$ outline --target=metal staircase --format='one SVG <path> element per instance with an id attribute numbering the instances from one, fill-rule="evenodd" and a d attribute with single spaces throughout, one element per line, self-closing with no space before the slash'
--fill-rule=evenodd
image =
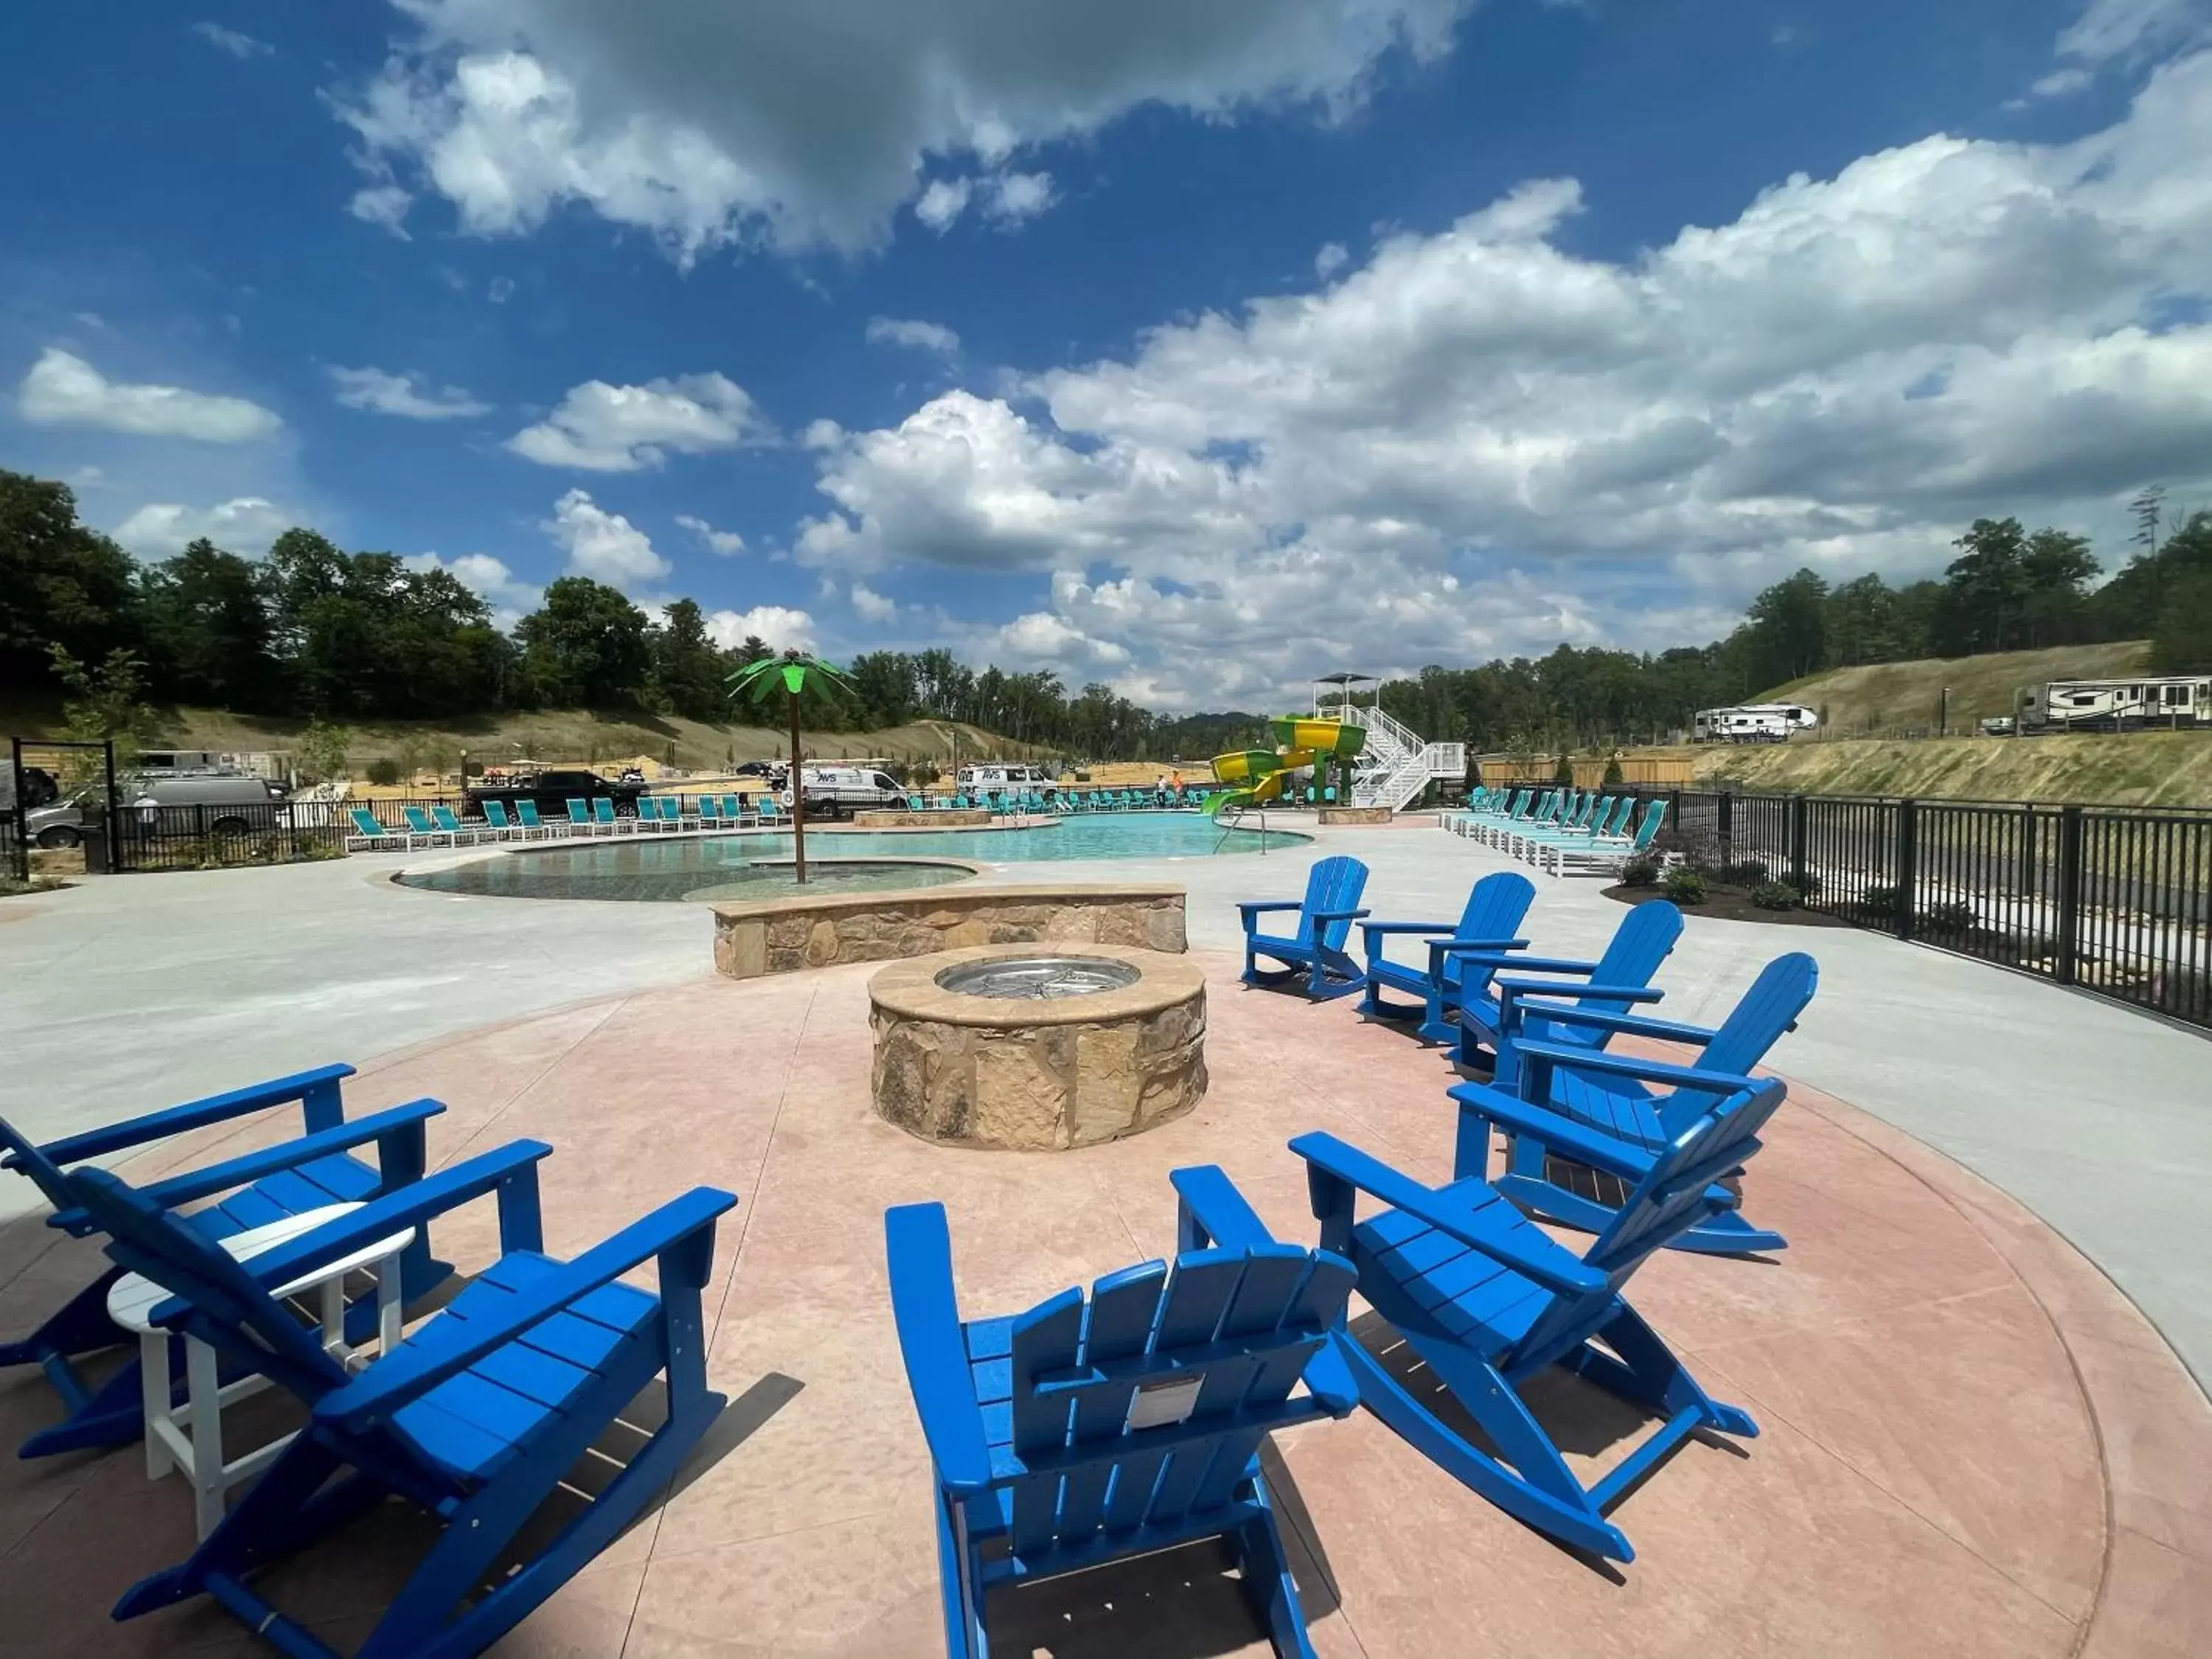
<path id="1" fill-rule="evenodd" d="M 1316 708 L 1317 718 L 1338 720 L 1363 727 L 1367 734 L 1361 755 L 1352 763 L 1352 802 L 1357 806 L 1382 806 L 1397 812 L 1411 803 L 1432 780 L 1464 777 L 1467 754 L 1464 744 L 1426 742 L 1377 707 L 1339 704 Z"/>

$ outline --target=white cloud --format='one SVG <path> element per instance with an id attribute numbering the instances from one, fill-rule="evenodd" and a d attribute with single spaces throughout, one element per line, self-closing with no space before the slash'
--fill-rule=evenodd
<path id="1" fill-rule="evenodd" d="M 749 635 L 759 638 L 775 649 L 811 649 L 815 641 L 815 622 L 805 611 L 766 605 L 742 611 L 726 609 L 708 612 L 703 619 L 708 634 L 715 644 L 725 650 L 738 648 Z"/>
<path id="2" fill-rule="evenodd" d="M 582 489 L 570 489 L 556 502 L 553 518 L 542 527 L 568 554 L 566 574 L 587 577 L 632 594 L 665 578 L 674 567 L 653 548 L 650 539 L 622 515 L 604 511 Z"/>
<path id="3" fill-rule="evenodd" d="M 1397 672 L 1578 641 L 1656 647 L 1714 637 L 1752 590 L 1803 563 L 1837 577 L 1939 569 L 1960 526 L 1987 512 L 2124 534 L 2119 504 L 2144 479 L 2166 479 L 2179 499 L 2212 490 L 2212 52 L 2154 71 L 2125 121 L 2073 144 L 2039 146 L 1936 137 L 1863 158 L 1826 180 L 1796 175 L 1759 194 L 1732 223 L 1686 227 L 1670 243 L 1619 262 L 1570 252 L 1560 231 L 1585 205 L 1571 180 L 1533 181 L 1435 235 L 1396 234 L 1319 287 L 1152 328 L 1130 356 L 1037 374 L 995 398 L 950 390 L 881 430 L 823 432 L 813 443 L 827 511 L 799 526 L 799 558 L 850 578 L 903 562 L 1052 574 L 1053 602 L 1004 629 L 968 630 L 967 647 L 1044 662 L 1056 651 L 1169 702 L 1259 702 L 1291 693 L 1316 660 Z"/>
<path id="4" fill-rule="evenodd" d="M 434 387 L 412 373 L 395 374 L 372 367 L 352 368 L 332 366 L 329 371 L 337 388 L 337 401 L 349 407 L 410 419 L 432 421 L 471 417 L 490 412 L 491 405 L 474 398 L 459 386 Z"/>
<path id="5" fill-rule="evenodd" d="M 541 465 L 606 471 L 629 471 L 661 466 L 668 451 L 691 455 L 773 441 L 774 432 L 744 389 L 716 372 L 651 381 L 642 386 L 615 386 L 596 380 L 572 387 L 546 421 L 518 432 L 507 443 L 510 450 Z"/>
<path id="6" fill-rule="evenodd" d="M 241 443 L 270 436 L 283 427 L 276 414 L 245 398 L 193 392 L 178 386 L 109 381 L 88 362 L 58 348 L 47 348 L 27 374 L 19 390 L 18 410 L 26 421 L 40 425 L 84 425 L 141 436 L 182 437 L 212 443 Z"/>
<path id="7" fill-rule="evenodd" d="M 2139 65 L 2160 55 L 2212 39 L 2212 0 L 2087 0 L 2081 15 L 2057 37 L 2055 49 L 2063 66 L 2037 80 L 2030 88 L 2031 98 L 2061 98 L 2083 92 L 2094 83 L 2098 71 L 2111 64 Z M 2029 100 L 2012 100 L 2007 108 L 2025 107 Z"/>
<path id="8" fill-rule="evenodd" d="M 940 230 L 958 216 L 975 185 L 925 173 L 985 172 L 985 208 L 1006 221 L 1041 210 L 1053 192 L 1047 175 L 1010 165 L 1040 146 L 1092 135 L 1131 110 L 1153 102 L 1220 121 L 1262 107 L 1340 114 L 1364 97 L 1378 59 L 1395 48 L 1426 61 L 1445 54 L 1472 0 L 1212 0 L 1202 6 L 1032 7 L 1011 27 L 1005 0 L 817 0 L 806 6 L 594 7 L 573 0 L 401 0 L 416 31 L 374 81 L 333 100 L 380 185 L 392 179 L 450 201 L 465 231 L 481 235 L 525 234 L 570 205 L 652 235 L 680 262 L 731 244 L 861 249 L 882 240 L 898 206 L 913 201 L 924 224 Z"/>
<path id="9" fill-rule="evenodd" d="M 898 609 L 896 602 L 855 581 L 850 589 L 850 602 L 854 611 L 866 622 L 879 624 L 889 622 L 895 617 Z"/>
<path id="10" fill-rule="evenodd" d="M 930 182 L 915 200 L 914 210 L 916 217 L 925 227 L 941 234 L 951 226 L 967 209 L 974 187 L 971 180 L 964 178 L 936 179 Z"/>
<path id="11" fill-rule="evenodd" d="M 1324 245 L 1316 253 L 1314 266 L 1316 275 L 1325 280 L 1346 264 L 1350 256 L 1344 243 L 1333 241 Z"/>
<path id="12" fill-rule="evenodd" d="M 442 569 L 485 600 L 491 611 L 494 626 L 510 631 L 524 616 L 538 608 L 543 601 L 543 588 L 518 579 L 502 560 L 481 553 L 462 555 L 448 562 L 433 551 L 406 556 L 402 562 L 417 571 Z"/>
<path id="13" fill-rule="evenodd" d="M 866 337 L 869 343 L 933 351 L 949 356 L 957 354 L 961 343 L 957 331 L 943 325 L 920 319 L 902 319 L 878 316 L 872 318 L 866 325 Z"/>
<path id="14" fill-rule="evenodd" d="M 513 294 L 516 284 L 512 279 L 504 276 L 496 276 L 490 280 L 487 287 L 486 296 L 489 302 L 495 305 L 504 305 Z"/>
<path id="15" fill-rule="evenodd" d="M 349 198 L 347 210 L 351 216 L 364 222 L 379 226 L 402 240 L 411 240 L 404 222 L 414 199 L 412 194 L 402 187 L 387 183 L 361 188 Z"/>
<path id="16" fill-rule="evenodd" d="M 191 541 L 204 538 L 229 551 L 254 557 L 263 554 L 276 536 L 296 521 L 296 517 L 264 498 L 240 496 L 203 509 L 175 503 L 149 503 L 135 510 L 110 532 L 117 542 L 142 558 L 156 559 L 173 556 Z"/>
<path id="17" fill-rule="evenodd" d="M 201 21 L 191 25 L 191 32 L 214 47 L 241 60 L 248 60 L 273 53 L 273 46 L 255 38 L 211 21 Z"/>
<path id="18" fill-rule="evenodd" d="M 678 526 L 691 532 L 713 552 L 726 556 L 739 555 L 745 551 L 745 543 L 739 534 L 718 529 L 709 522 L 696 515 L 680 514 L 675 519 Z"/>

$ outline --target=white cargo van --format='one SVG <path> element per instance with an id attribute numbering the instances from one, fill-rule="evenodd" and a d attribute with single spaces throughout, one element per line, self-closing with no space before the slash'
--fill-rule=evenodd
<path id="1" fill-rule="evenodd" d="M 204 819 L 206 834 L 240 835 L 275 827 L 288 798 L 284 787 L 269 780 L 243 775 L 198 774 L 121 781 L 118 805 L 125 819 L 152 817 L 165 829 L 198 829 Z M 26 814 L 26 834 L 40 848 L 74 847 L 82 840 L 86 826 L 82 805 L 87 799 L 98 799 L 97 788 Z M 175 809 L 201 809 L 191 825 L 179 823 Z"/>
<path id="2" fill-rule="evenodd" d="M 906 791 L 886 773 L 871 769 L 808 764 L 802 770 L 809 818 L 846 817 L 855 811 L 899 808 L 906 805 Z"/>
<path id="3" fill-rule="evenodd" d="M 1041 767 L 1023 763 L 984 763 L 961 767 L 957 775 L 958 787 L 972 796 L 979 792 L 1018 790 L 1051 786 L 1055 781 Z"/>

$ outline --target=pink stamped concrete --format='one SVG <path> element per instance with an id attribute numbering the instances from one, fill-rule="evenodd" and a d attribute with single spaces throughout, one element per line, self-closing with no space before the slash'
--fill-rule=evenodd
<path id="1" fill-rule="evenodd" d="M 1760 1419 L 1756 1441 L 1686 1446 L 1614 1511 L 1638 1552 L 1627 1567 L 1594 1565 L 1506 1519 L 1362 1414 L 1284 1437 L 1273 1468 L 1317 1648 L 1333 1659 L 1423 1656 L 2195 1655 L 2212 1654 L 2212 1407 L 2154 1330 L 2093 1266 L 2005 1194 L 1860 1110 L 1796 1085 L 1747 1182 L 1747 1209 L 1792 1241 L 1771 1261 L 1668 1255 L 1640 1273 L 1631 1294 L 1711 1389 Z M 1431 1180 L 1448 1171 L 1452 1125 L 1443 1058 L 1353 1009 L 1239 988 L 1231 958 L 1208 955 L 1211 1093 L 1190 1115 L 1133 1139 L 1073 1152 L 1014 1154 L 927 1146 L 877 1119 L 868 1105 L 867 966 L 742 982 L 717 979 L 586 1005 L 386 1056 L 350 1088 L 355 1111 L 433 1094 L 451 1108 L 432 1127 L 437 1163 L 528 1134 L 557 1146 L 543 1170 L 550 1245 L 577 1249 L 697 1182 L 736 1192 L 708 1300 L 713 1383 L 732 1397 L 726 1435 L 659 1505 L 498 1650 L 525 1656 L 915 1656 L 939 1650 L 927 1455 L 907 1401 L 886 1300 L 879 1218 L 885 1205 L 934 1197 L 950 1210 L 965 1310 L 1002 1313 L 1174 1246 L 1170 1168 L 1219 1162 L 1284 1237 L 1311 1237 L 1302 1172 L 1284 1141 L 1325 1127 Z M 124 1587 L 189 1548 L 190 1498 L 178 1482 L 148 1483 L 136 1449 L 0 1465 L 0 1649 L 13 1656 L 251 1653 L 253 1641 L 203 1607 L 115 1626 L 106 1611 Z M 1266 1652 L 1218 1553 L 1200 1547 L 1023 1593 L 999 1609 L 1013 1653 L 1215 1656 Z M 396 1507 L 274 1573 L 278 1600 L 343 1650 L 363 1632 L 422 1534 Z M 0 1228 L 0 1334 L 16 1334 L 98 1267 L 100 1257 L 30 1218 Z M 1538 1386 L 1539 1413 L 1586 1471 L 1606 1468 L 1647 1425 L 1604 1397 L 1562 1382 Z M 283 1134 L 282 1116 L 172 1144 L 129 1168 L 139 1178 Z M 15 1372 L 0 1379 L 0 1439 L 11 1445 L 53 1413 L 42 1383 Z M 483 1262 L 495 1237 L 489 1208 L 442 1223 L 437 1245 L 465 1269 Z"/>

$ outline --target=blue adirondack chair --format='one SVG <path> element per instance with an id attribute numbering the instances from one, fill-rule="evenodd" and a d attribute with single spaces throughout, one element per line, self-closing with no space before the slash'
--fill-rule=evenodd
<path id="1" fill-rule="evenodd" d="M 1341 854 L 1319 860 L 1311 868 L 1304 900 L 1243 902 L 1238 906 L 1245 937 L 1244 983 L 1274 986 L 1304 976 L 1309 995 L 1320 1001 L 1361 991 L 1365 982 L 1363 969 L 1344 951 L 1352 921 L 1366 917 L 1368 911 L 1357 908 L 1369 873 L 1364 862 Z M 1260 933 L 1259 919 L 1263 914 L 1289 910 L 1298 912 L 1297 930 L 1288 938 Z M 1291 965 L 1283 969 L 1261 969 L 1256 960 L 1264 956 Z"/>
<path id="2" fill-rule="evenodd" d="M 700 1187 L 567 1263 L 544 1254 L 535 1165 L 551 1148 L 522 1140 L 454 1166 L 266 1254 L 240 1263 L 101 1170 L 70 1176 L 80 1200 L 109 1232 L 112 1257 L 175 1292 L 152 1311 L 154 1323 L 193 1335 L 259 1370 L 310 1407 L 313 1419 L 185 1562 L 133 1585 L 113 1611 L 123 1620 L 205 1594 L 285 1654 L 336 1659 L 334 1652 L 246 1583 L 250 1571 L 308 1545 L 395 1494 L 442 1517 L 445 1528 L 361 1646 L 355 1659 L 457 1659 L 483 1652 L 608 1544 L 667 1480 L 725 1403 L 707 1389 L 700 1291 L 711 1271 L 715 1218 L 737 1202 L 730 1194 Z M 356 1376 L 268 1293 L 375 1240 L 495 1193 L 501 1253 L 454 1301 Z M 609 1483 L 537 1553 L 480 1594 L 484 1577 L 545 1498 L 643 1389 L 665 1374 L 668 1417 Z M 615 1281 L 657 1258 L 659 1296 Z"/>
<path id="3" fill-rule="evenodd" d="M 105 1128 L 37 1146 L 0 1118 L 0 1166 L 31 1179 L 54 1208 L 47 1224 L 80 1238 L 99 1231 L 98 1223 L 82 1208 L 66 1173 L 69 1167 L 296 1101 L 301 1106 L 304 1136 L 150 1184 L 140 1191 L 145 1202 L 163 1209 L 216 1198 L 182 1220 L 200 1237 L 215 1242 L 291 1215 L 400 1189 L 420 1177 L 428 1166 L 423 1123 L 446 1109 L 426 1098 L 347 1122 L 340 1085 L 355 1068 L 340 1065 L 321 1067 L 137 1117 Z M 63 1420 L 32 1435 L 19 1449 L 24 1458 L 137 1440 L 144 1428 L 140 1372 L 136 1354 L 119 1372 L 94 1386 L 71 1363 L 129 1340 L 106 1316 L 106 1294 L 123 1270 L 111 1267 L 21 1340 L 0 1345 L 0 1367 L 38 1364 L 67 1407 Z M 433 1258 L 426 1229 L 402 1257 L 402 1300 L 413 1301 L 437 1287 L 453 1269 Z M 375 1331 L 375 1298 L 369 1294 L 349 1306 L 345 1325 L 349 1340 L 365 1340 Z M 353 1153 L 373 1144 L 378 1155 L 373 1165 Z"/>
<path id="4" fill-rule="evenodd" d="M 1353 1270 L 1341 1257 L 1275 1243 L 1184 1252 L 1170 1269 L 1158 1260 L 1098 1279 L 1089 1296 L 1073 1287 L 1011 1319 L 960 1320 L 944 1208 L 924 1203 L 888 1210 L 885 1223 L 894 1315 L 908 1381 L 933 1462 L 946 1651 L 958 1659 L 987 1659 L 989 1590 L 995 1585 L 1031 1582 L 1207 1538 L 1225 1537 L 1238 1556 L 1243 1589 L 1279 1656 L 1313 1655 L 1256 1454 L 1270 1431 L 1319 1418 L 1346 1416 L 1358 1401 L 1329 1334 L 1342 1322 Z M 1308 1393 L 1290 1397 L 1302 1376 Z"/>
<path id="5" fill-rule="evenodd" d="M 1809 1004 L 1818 987 L 1818 965 L 1808 954 L 1792 952 L 1770 962 L 1717 1029 L 1574 1006 L 1510 989 L 1500 994 L 1505 1016 L 1496 1084 L 1585 1126 L 1655 1153 L 1710 1106 L 1710 1093 L 1690 1080 L 1701 1074 L 1749 1075 Z M 1610 1224 L 1616 1207 L 1596 1192 L 1584 1193 L 1564 1183 L 1550 1149 L 1540 1139 L 1515 1135 L 1497 1187 L 1528 1210 L 1592 1231 Z M 1629 1034 L 1695 1045 L 1701 1052 L 1690 1067 L 1637 1056 L 1594 1053 L 1584 1044 L 1529 1039 L 1523 1034 L 1531 1020 L 1541 1020 L 1554 1034 Z M 1672 1243 L 1674 1249 L 1716 1255 L 1786 1249 L 1784 1235 L 1753 1226 L 1735 1210 L 1688 1230 Z M 1486 1172 L 1488 1135 L 1474 1121 L 1482 1096 L 1451 1091 L 1468 1109 L 1462 1122 L 1459 1176 Z"/>
<path id="6" fill-rule="evenodd" d="M 1445 1043 L 1457 1036 L 1449 1010 L 1455 999 L 1464 995 L 1464 975 L 1472 972 L 1486 980 L 1494 970 L 1486 967 L 1466 968 L 1467 957 L 1455 952 L 1473 950 L 1498 953 L 1524 949 L 1529 941 L 1515 937 L 1535 895 L 1533 884 L 1518 873 L 1498 871 L 1475 882 L 1458 922 L 1361 921 L 1366 956 L 1364 1012 L 1381 1018 L 1419 1018 L 1419 1035 L 1426 1041 Z M 1443 935 L 1425 939 L 1428 959 L 1421 969 L 1389 959 L 1384 953 L 1389 938 L 1407 935 Z M 1390 1001 L 1382 994 L 1388 988 L 1420 1000 L 1418 1007 Z"/>
<path id="7" fill-rule="evenodd" d="M 1290 1146 L 1305 1162 L 1323 1250 L 1348 1256 L 1358 1272 L 1358 1292 L 1428 1368 L 1422 1392 L 1440 1382 L 1487 1441 L 1479 1445 L 1429 1409 L 1382 1360 L 1345 1329 L 1337 1342 L 1365 1405 L 1424 1455 L 1511 1515 L 1574 1547 L 1626 1562 L 1633 1548 L 1605 1512 L 1691 1435 L 1703 1430 L 1753 1437 L 1758 1426 L 1745 1411 L 1711 1400 L 1621 1293 L 1644 1258 L 1735 1201 L 1717 1182 L 1757 1152 L 1757 1133 L 1784 1095 L 1782 1083 L 1703 1075 L 1719 1091 L 1673 1144 L 1650 1154 L 1492 1089 L 1482 1109 L 1488 1120 L 1545 1139 L 1630 1183 L 1628 1200 L 1580 1259 L 1550 1238 L 1493 1188 L 1476 1179 L 1431 1189 L 1327 1133 L 1301 1135 Z M 1659 1427 L 1594 1486 L 1584 1486 L 1522 1397 L 1522 1384 L 1555 1364 L 1662 1419 Z M 1225 1247 L 1267 1241 L 1266 1230 L 1231 1188 L 1187 1181 L 1177 1172 L 1184 1238 L 1211 1237 Z M 1354 1214 L 1360 1191 L 1390 1206 L 1361 1222 Z"/>
<path id="8" fill-rule="evenodd" d="M 1632 908 L 1622 919 L 1604 952 L 1595 961 L 1530 957 L 1508 952 L 1467 952 L 1462 957 L 1463 983 L 1455 1003 L 1459 1036 L 1456 1058 L 1462 1065 L 1479 1065 L 1480 1048 L 1497 1049 L 1501 1025 L 1500 999 L 1510 989 L 1575 1000 L 1581 1005 L 1609 1012 L 1626 1012 L 1634 1003 L 1659 1001 L 1662 994 L 1649 988 L 1650 980 L 1678 941 L 1684 925 L 1680 910 L 1669 902 L 1655 898 Z M 1533 1036 L 1603 1048 L 1611 1034 L 1595 1028 L 1556 1029 L 1548 1025 Z M 1480 981 L 1474 975 L 1481 968 L 1491 974 Z M 1558 982 L 1528 975 L 1558 975 Z"/>

